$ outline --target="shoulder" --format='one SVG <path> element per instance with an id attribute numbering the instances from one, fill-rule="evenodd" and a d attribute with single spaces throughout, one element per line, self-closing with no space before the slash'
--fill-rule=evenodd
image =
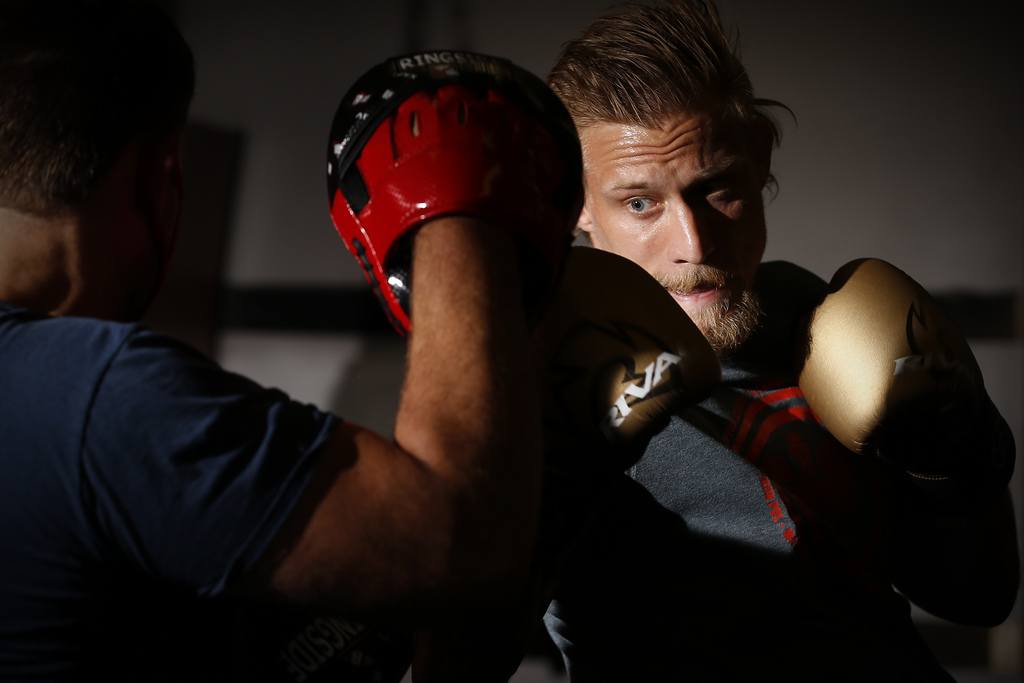
<path id="1" fill-rule="evenodd" d="M 793 263 L 784 261 L 769 261 L 761 264 L 755 277 L 754 288 L 761 310 L 761 317 L 759 327 L 738 354 L 741 360 L 778 370 L 792 366 L 803 345 L 807 321 L 811 312 L 824 298 L 827 293 L 828 285 L 823 279 L 810 271 Z"/>
<path id="2" fill-rule="evenodd" d="M 61 423 L 63 432 L 73 427 L 83 418 L 94 391 L 113 359 L 138 328 L 132 325 L 81 318 L 48 317 L 8 306 L 1 306 L 0 314 L 0 405 L 3 409 L 5 429 L 14 429 L 21 425 L 33 425 L 34 433 L 43 434 L 53 420 Z"/>
<path id="3" fill-rule="evenodd" d="M 59 368 L 69 365 L 82 369 L 108 362 L 130 336 L 141 328 L 134 324 L 112 322 L 89 318 L 63 317 L 46 316 L 4 304 L 0 307 L 0 362 L 12 367 L 30 363 L 51 364 Z"/>
<path id="4" fill-rule="evenodd" d="M 56 544 L 69 537 L 87 543 L 88 530 L 79 523 L 85 516 L 77 491 L 80 480 L 79 453 L 95 392 L 112 361 L 135 330 L 134 326 L 86 319 L 46 317 L 6 305 L 0 305 L 0 445 L 2 477 L 18 484 L 5 490 L 4 519 L 11 519 L 25 511 L 24 537 L 29 545 L 42 542 L 37 525 L 39 518 L 54 524 L 46 532 Z M 61 552 L 74 547 L 77 542 L 67 541 Z M 12 543 L 8 535 L 2 542 Z"/>
<path id="5" fill-rule="evenodd" d="M 217 385 L 229 374 L 213 361 L 185 344 L 135 323 L 125 323 L 86 318 L 41 316 L 21 310 L 6 316 L 0 311 L 0 359 L 12 388 L 22 395 L 37 393 L 53 405 L 63 405 L 65 414 L 90 410 L 98 394 L 113 389 L 117 392 L 139 390 L 154 395 L 171 386 L 181 387 L 182 382 L 201 377 L 205 386 Z M 230 376 L 236 385 L 241 378 Z M 240 382 L 248 388 L 251 382 Z"/>
<path id="6" fill-rule="evenodd" d="M 218 595 L 260 556 L 310 483 L 313 466 L 337 423 L 334 416 L 232 372 L 188 346 L 143 328 L 135 328 L 126 336 L 97 384 L 87 415 L 80 446 L 81 488 L 87 495 L 96 533 L 131 564 L 145 571 L 199 590 L 204 595 Z"/>
<path id="7" fill-rule="evenodd" d="M 788 313 L 804 311 L 817 305 L 826 294 L 828 285 L 825 280 L 812 272 L 792 262 L 778 260 L 764 262 L 759 266 L 755 279 L 754 287 L 759 296 L 766 315 L 780 315 Z"/>

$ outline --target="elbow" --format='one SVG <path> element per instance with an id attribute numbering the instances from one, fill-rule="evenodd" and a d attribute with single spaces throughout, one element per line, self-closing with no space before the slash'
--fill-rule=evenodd
<path id="1" fill-rule="evenodd" d="M 940 611 L 936 611 L 936 616 L 964 625 L 988 628 L 999 626 L 1009 617 L 1015 602 L 1016 592 L 1011 597 L 998 600 L 984 600 L 968 605 L 963 605 L 959 608 L 944 614 Z"/>
<path id="2" fill-rule="evenodd" d="M 1002 624 L 1009 616 L 1017 599 L 1020 583 L 1019 565 L 1015 562 L 1012 569 L 1008 566 L 1003 571 L 990 574 L 984 582 L 970 589 L 964 586 L 963 590 L 947 594 L 944 599 L 933 600 L 931 604 L 918 603 L 921 607 L 941 618 L 964 625 L 990 628 Z"/>
<path id="3" fill-rule="evenodd" d="M 1018 595 L 1020 584 L 1019 564 L 1015 564 L 1012 574 L 1008 570 L 1005 576 L 996 581 L 985 591 L 985 595 L 970 606 L 963 618 L 957 621 L 968 625 L 984 627 L 994 627 L 1003 623 L 1009 616 L 1015 604 Z"/>
<path id="4" fill-rule="evenodd" d="M 398 443 L 406 452 L 417 453 L 416 458 L 428 473 L 431 503 L 425 514 L 429 515 L 429 537 L 416 544 L 423 555 L 421 570 L 428 576 L 435 603 L 443 607 L 464 606 L 478 607 L 507 606 L 510 601 L 521 599 L 530 573 L 539 515 L 542 472 L 539 438 L 533 438 L 529 429 L 518 439 L 473 438 L 454 426 L 433 424 L 430 428 L 410 429 Z"/>
<path id="5" fill-rule="evenodd" d="M 500 498 L 468 485 L 448 481 L 432 517 L 434 528 L 431 541 L 424 549 L 425 555 L 421 569 L 428 577 L 435 603 L 443 609 L 455 607 L 503 608 L 525 596 L 535 546 L 537 509 L 533 506 L 508 506 L 501 503 Z"/>
<path id="6" fill-rule="evenodd" d="M 989 628 L 1000 625 L 1007 619 L 1013 608 L 1016 597 L 1016 592 L 1008 595 L 998 596 L 971 596 L 971 599 L 958 601 L 946 600 L 927 601 L 919 599 L 913 600 L 918 606 L 935 616 L 948 621 L 962 625 Z"/>

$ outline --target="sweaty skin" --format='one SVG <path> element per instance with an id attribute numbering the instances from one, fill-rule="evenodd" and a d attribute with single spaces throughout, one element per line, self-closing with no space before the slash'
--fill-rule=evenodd
<path id="1" fill-rule="evenodd" d="M 180 218 L 182 191 L 179 135 L 174 134 L 158 140 L 129 144 L 91 196 L 73 210 L 40 216 L 0 207 L 0 299 L 15 302 L 52 315 L 70 315 L 131 322 L 140 318 L 154 298 L 168 266 Z"/>
<path id="2" fill-rule="evenodd" d="M 612 251 L 633 260 L 662 282 L 686 313 L 707 333 L 700 317 L 715 308 L 724 313 L 731 310 L 742 292 L 749 290 L 765 247 L 765 226 L 761 190 L 764 185 L 766 163 L 753 160 L 747 150 L 716 128 L 710 115 L 698 113 L 673 116 L 656 128 L 600 121 L 579 131 L 583 149 L 586 201 L 577 226 L 588 234 L 594 247 Z"/>

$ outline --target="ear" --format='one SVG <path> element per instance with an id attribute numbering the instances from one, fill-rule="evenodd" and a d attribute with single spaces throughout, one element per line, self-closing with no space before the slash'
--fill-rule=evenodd
<path id="1" fill-rule="evenodd" d="M 591 238 L 594 227 L 593 220 L 586 201 L 585 200 L 577 221 L 576 229 L 577 233 L 584 233 Z"/>
<path id="2" fill-rule="evenodd" d="M 168 262 L 175 243 L 181 216 L 183 197 L 183 174 L 180 130 L 157 139 L 145 146 L 140 155 L 139 166 L 139 208 L 149 227 L 149 231 L 160 249 L 164 265 Z"/>

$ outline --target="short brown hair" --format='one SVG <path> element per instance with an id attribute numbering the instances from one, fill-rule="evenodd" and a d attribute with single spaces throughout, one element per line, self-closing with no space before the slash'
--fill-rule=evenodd
<path id="1" fill-rule="evenodd" d="M 579 129 L 600 122 L 606 122 L 654 127 L 670 116 L 696 110 L 716 115 L 738 125 L 739 129 L 777 146 L 781 134 L 775 121 L 765 110 L 765 106 L 785 106 L 777 101 L 754 98 L 752 85 L 740 58 L 737 44 L 727 36 L 714 4 L 700 0 L 678 0 L 655 5 L 629 4 L 596 19 L 579 38 L 566 43 L 548 79 L 553 90 L 562 98 Z"/>
<path id="2" fill-rule="evenodd" d="M 72 208 L 89 197 L 130 141 L 169 133 L 183 125 L 194 88 L 194 72 L 191 51 L 169 18 L 156 8 L 140 2 L 88 0 L 4 0 L 0 5 L 0 205 L 27 212 L 47 214 Z"/>

